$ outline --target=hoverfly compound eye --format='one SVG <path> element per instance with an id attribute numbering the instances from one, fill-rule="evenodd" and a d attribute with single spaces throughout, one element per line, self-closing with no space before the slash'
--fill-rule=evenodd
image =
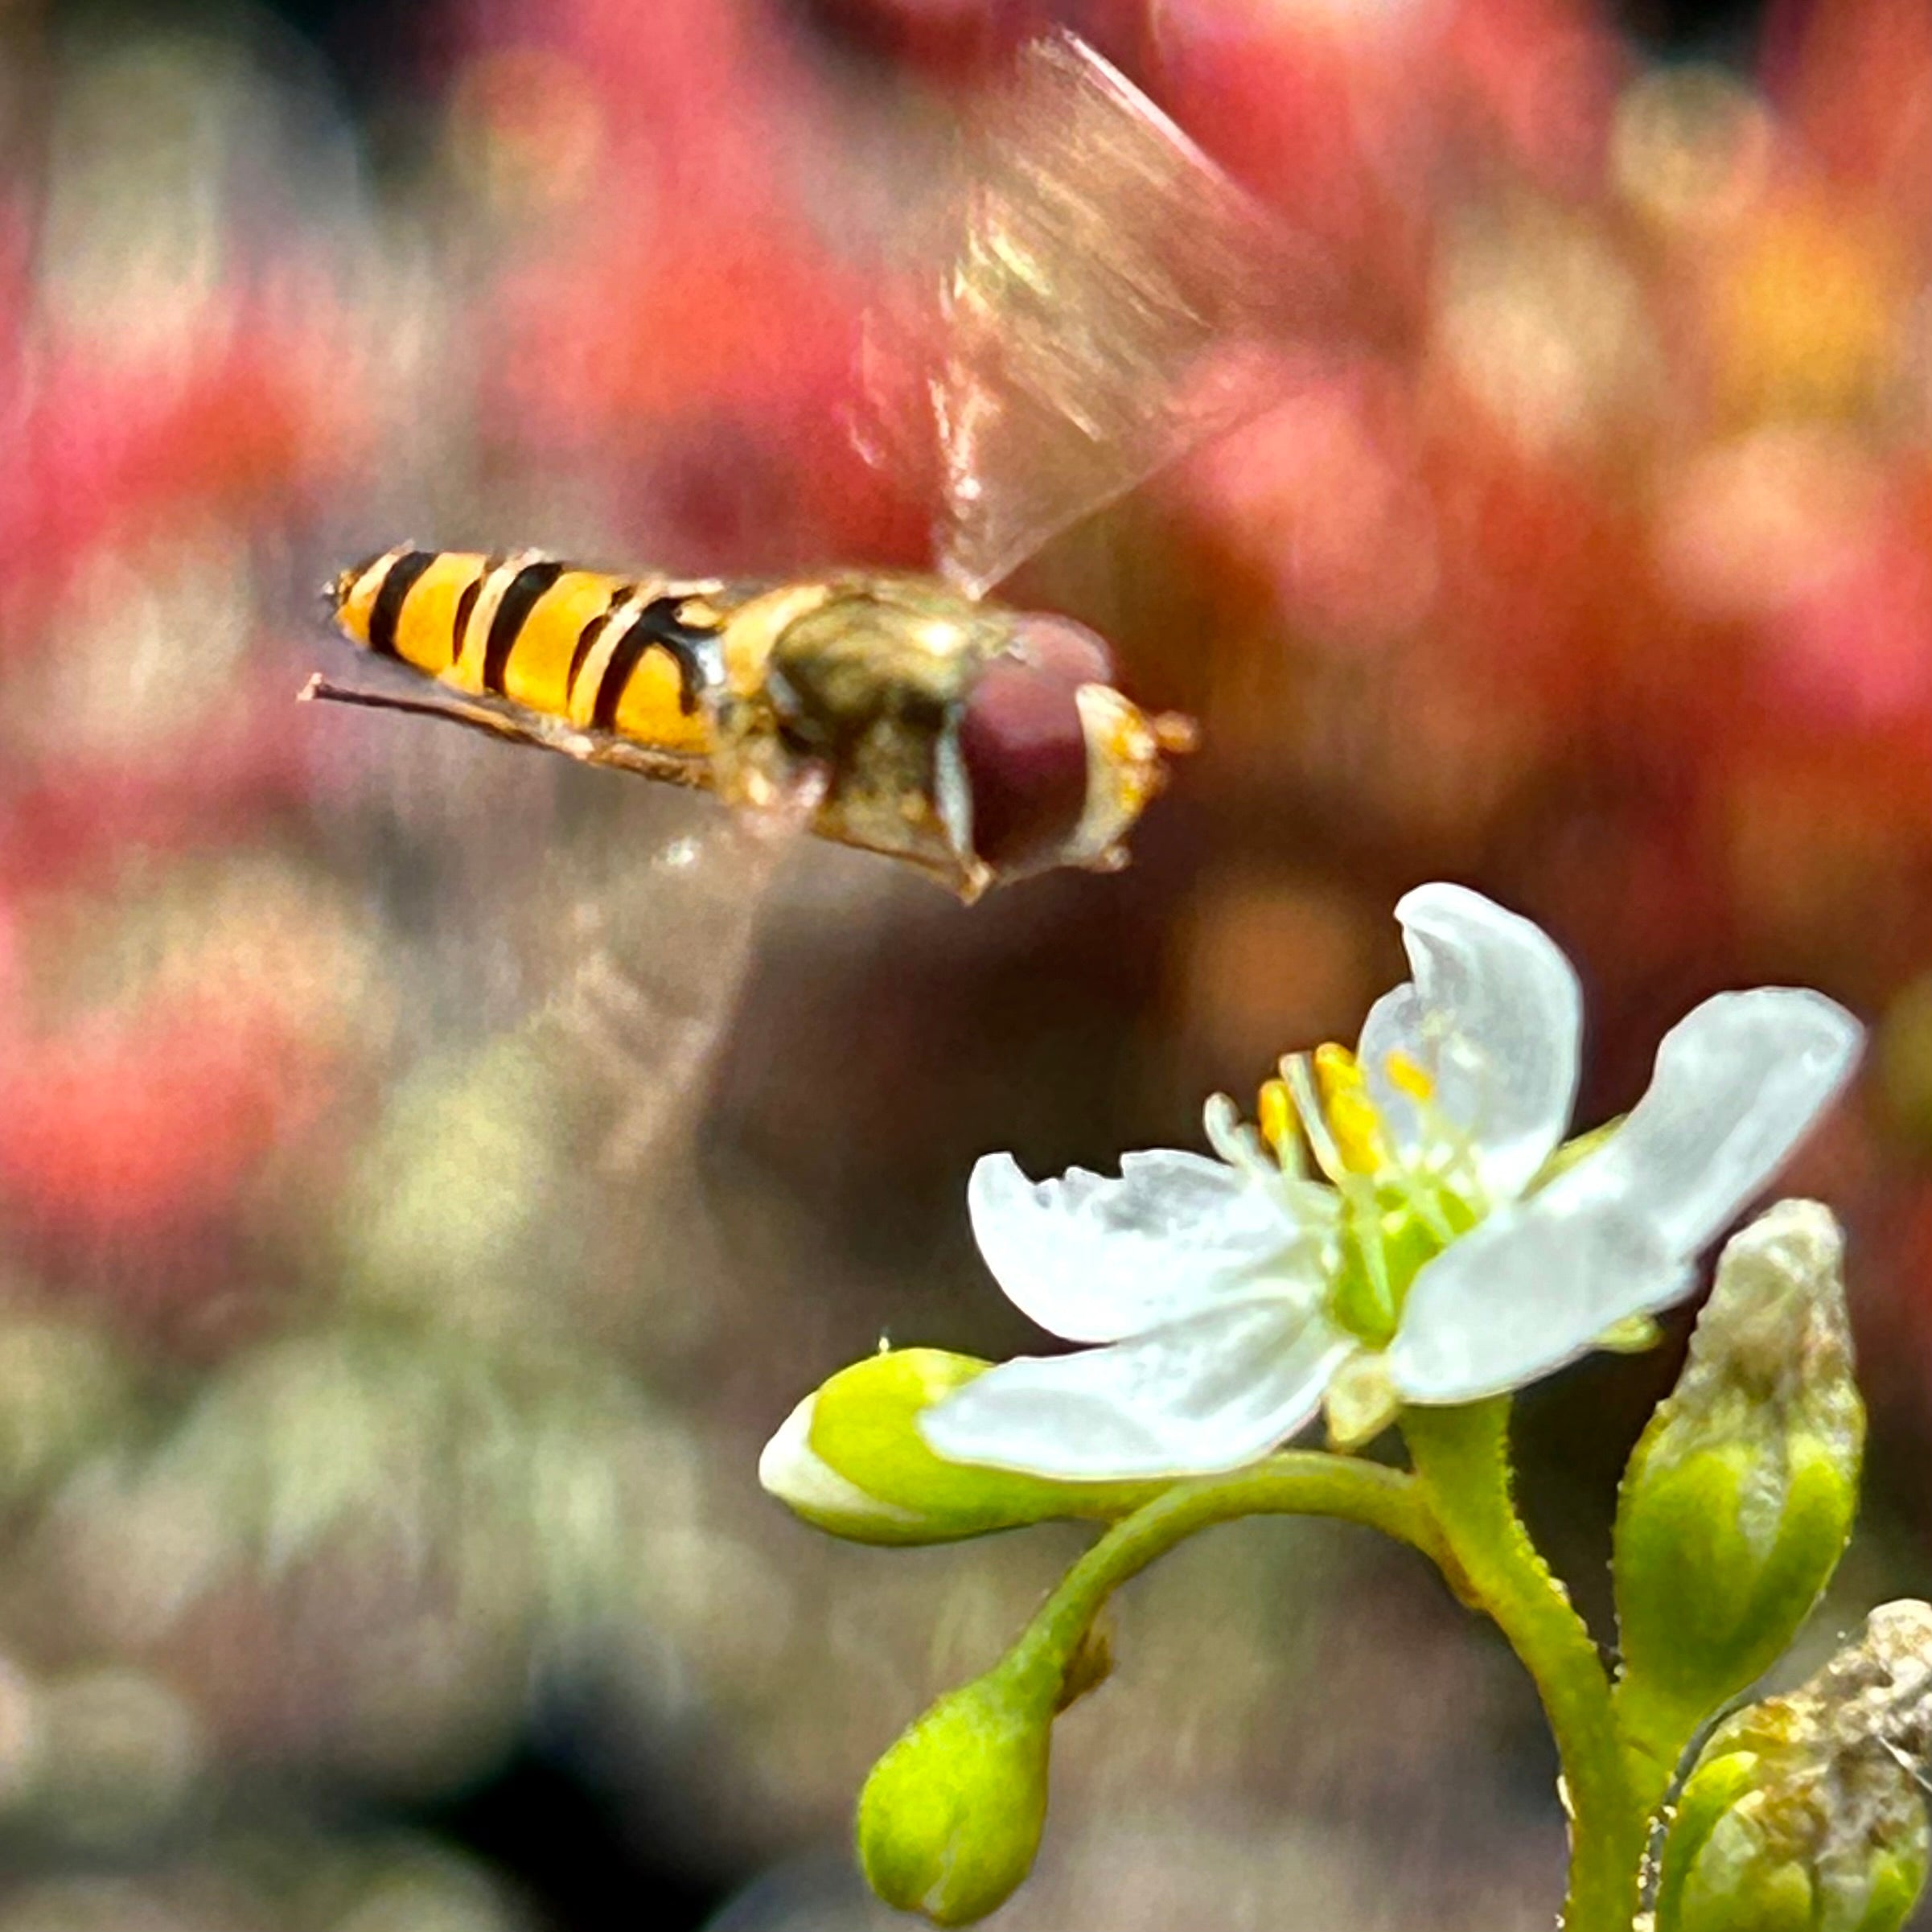
<path id="1" fill-rule="evenodd" d="M 1089 794 L 1089 739 L 1077 694 L 1083 686 L 1112 683 L 1112 656 L 1104 640 L 1085 627 L 1059 617 L 1030 614 L 1017 621 L 1012 647 L 986 664 L 967 700 L 960 724 L 960 747 L 970 791 L 973 851 L 998 876 L 1012 877 L 1064 861 L 1080 830 Z"/>

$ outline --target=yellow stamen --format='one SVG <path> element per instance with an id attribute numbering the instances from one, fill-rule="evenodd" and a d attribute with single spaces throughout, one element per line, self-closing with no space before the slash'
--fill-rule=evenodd
<path id="1" fill-rule="evenodd" d="M 1425 1104 L 1433 1099 L 1433 1081 L 1425 1069 L 1408 1055 L 1398 1050 L 1389 1052 L 1384 1061 L 1385 1071 L 1391 1083 L 1416 1101 Z"/>
<path id="2" fill-rule="evenodd" d="M 1316 1049 L 1313 1070 L 1325 1114 L 1345 1165 L 1353 1173 L 1373 1174 L 1388 1163 L 1389 1157 L 1379 1115 L 1368 1093 L 1366 1079 L 1354 1054 L 1339 1045 L 1330 1043 Z"/>
<path id="3" fill-rule="evenodd" d="M 1272 1079 L 1260 1087 L 1257 1108 L 1258 1122 L 1262 1137 L 1278 1162 L 1285 1165 L 1297 1149 L 1296 1115 L 1293 1100 L 1285 1080 Z"/>
<path id="4" fill-rule="evenodd" d="M 1315 1075 L 1312 1057 L 1305 1053 L 1285 1057 L 1280 1064 L 1281 1075 L 1303 1134 L 1317 1167 L 1332 1182 L 1339 1186 L 1350 1178 L 1350 1171 L 1326 1117 Z"/>

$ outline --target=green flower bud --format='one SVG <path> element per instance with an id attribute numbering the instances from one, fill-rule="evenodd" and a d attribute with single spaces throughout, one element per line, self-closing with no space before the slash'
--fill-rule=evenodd
<path id="1" fill-rule="evenodd" d="M 885 1902 L 947 1926 L 970 1923 L 997 1909 L 1028 1875 L 1037 1853 L 1046 1811 L 1051 1723 L 1064 1695 L 1061 1672 L 1010 1658 L 993 1671 L 941 1698 L 898 1738 L 875 1766 L 861 1794 L 857 1818 L 857 1854 L 869 1885 Z"/>
<path id="2" fill-rule="evenodd" d="M 1932 1606 L 1902 1602 L 1873 1612 L 1862 1641 L 1845 1648 L 1803 1690 L 1747 1709 L 1718 1729 L 1684 1786 L 1663 1848 L 1656 1905 L 1655 1932 L 1899 1932 L 1926 1879 L 1930 1832 L 1918 1778 L 1932 1736 Z"/>
<path id="3" fill-rule="evenodd" d="M 1045 1520 L 1074 1517 L 1110 1520 L 1138 1507 L 1167 1486 L 1157 1482 L 1066 1483 L 948 1461 L 928 1448 L 916 1426 L 921 1412 L 985 1371 L 988 1363 L 935 1350 L 909 1349 L 880 1353 L 838 1372 L 795 1409 L 760 1456 L 759 1478 L 765 1488 L 814 1526 L 852 1539 L 874 1544 L 917 1544 L 953 1540 Z"/>
<path id="4" fill-rule="evenodd" d="M 1625 1670 L 1618 1702 L 1626 1735 L 1663 1777 L 1699 1724 L 1762 1673 L 1783 1651 L 1831 1576 L 1852 1527 L 1864 1429 L 1844 1298 L 1841 1235 L 1830 1211 L 1814 1202 L 1786 1201 L 1771 1209 L 1728 1243 L 1677 1387 L 1656 1411 L 1633 1453 L 1621 1488 L 1613 1570 Z"/>

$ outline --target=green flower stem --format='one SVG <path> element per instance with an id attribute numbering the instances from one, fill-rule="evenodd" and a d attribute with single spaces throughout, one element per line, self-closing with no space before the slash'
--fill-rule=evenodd
<path id="1" fill-rule="evenodd" d="M 1075 1564 L 1048 1598 L 1009 1655 L 1010 1667 L 1023 1673 L 1036 1669 L 1064 1675 L 1075 1660 L 1094 1619 L 1112 1591 L 1193 1534 L 1212 1525 L 1259 1514 L 1301 1515 L 1346 1519 L 1380 1530 L 1446 1565 L 1450 1560 L 1418 1484 L 1406 1473 L 1346 1457 L 1313 1451 L 1289 1451 L 1231 1474 L 1181 1481 L 1112 1527 Z"/>
<path id="2" fill-rule="evenodd" d="M 1650 1692 L 1646 1685 L 1626 1675 L 1614 1687 L 1613 1707 L 1620 1733 L 1625 1740 L 1626 1770 L 1634 1801 L 1647 1816 L 1654 1816 L 1666 1801 L 1682 1757 L 1701 1726 L 1704 1713 L 1692 1718 Z"/>
<path id="3" fill-rule="evenodd" d="M 1638 1909 L 1645 1814 L 1632 1790 L 1606 1673 L 1587 1627 L 1536 1549 L 1514 1506 L 1508 1452 L 1509 1400 L 1506 1397 L 1457 1408 L 1405 1409 L 1400 1422 L 1424 1494 L 1475 1602 L 1493 1618 L 1531 1673 L 1558 1745 L 1572 1828 L 1569 1886 L 1562 1922 L 1566 1932 L 1630 1932 Z"/>

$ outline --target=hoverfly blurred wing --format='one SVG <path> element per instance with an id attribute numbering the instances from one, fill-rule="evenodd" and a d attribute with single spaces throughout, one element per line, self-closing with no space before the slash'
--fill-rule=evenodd
<path id="1" fill-rule="evenodd" d="M 676 1128 L 694 1124 L 693 1100 L 747 970 L 758 911 L 786 849 L 804 832 L 823 796 L 823 776 L 809 771 L 792 783 L 729 798 L 730 811 L 689 794 L 711 786 L 708 767 L 480 695 L 454 692 L 371 659 L 347 681 L 316 675 L 298 694 L 302 700 L 442 720 L 480 734 L 560 753 L 576 763 L 623 770 L 658 780 L 660 785 L 620 796 L 589 794 L 590 820 L 517 860 L 504 852 L 502 825 L 524 815 L 528 800 L 482 810 L 473 792 L 462 828 L 479 847 L 478 880 L 506 894 L 491 937 L 509 948 L 528 983 L 544 990 L 518 1020 L 527 1046 L 561 1071 L 582 1116 L 567 1133 L 582 1133 L 590 1165 L 606 1174 L 635 1174 Z M 477 782 L 528 785 L 529 775 L 491 767 Z"/>
<path id="2" fill-rule="evenodd" d="M 919 306 L 932 339 L 913 405 L 938 474 L 936 549 L 943 573 L 974 597 L 996 586 L 1053 536 L 1118 497 L 1193 446 L 1223 433 L 1280 400 L 1286 345 L 1309 340 L 1335 302 L 1336 284 L 1310 245 L 1290 232 L 1108 62 L 1064 31 L 1030 43 L 965 143 L 964 183 Z"/>
<path id="3" fill-rule="evenodd" d="M 804 783 L 788 791 L 730 810 L 664 793 L 629 808 L 655 821 L 644 840 L 590 842 L 578 848 L 558 913 L 571 930 L 568 966 L 547 1001 L 541 1022 L 573 1064 L 578 1091 L 601 1096 L 597 1163 L 606 1174 L 633 1173 L 672 1126 L 692 1124 L 691 1104 L 735 1004 L 752 956 L 754 930 L 775 874 L 791 841 L 804 832 L 823 791 Z"/>

